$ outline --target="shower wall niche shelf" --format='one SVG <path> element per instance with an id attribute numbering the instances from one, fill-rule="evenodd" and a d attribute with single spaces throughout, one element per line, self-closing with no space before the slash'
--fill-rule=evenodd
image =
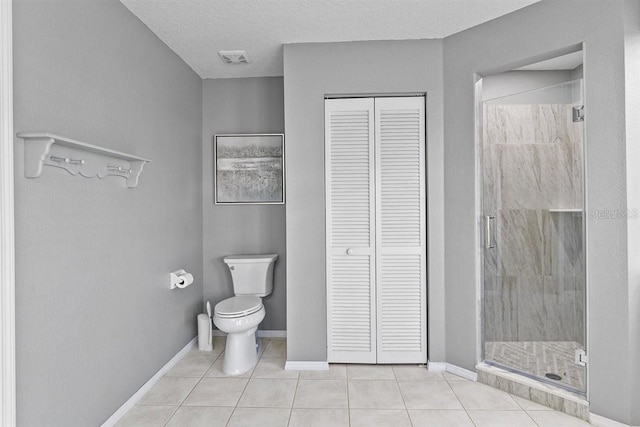
<path id="1" fill-rule="evenodd" d="M 552 213 L 582 213 L 583 211 L 582 209 L 578 208 L 555 208 L 553 209 L 549 209 L 549 212 Z"/>
<path id="2" fill-rule="evenodd" d="M 125 178 L 127 187 L 131 188 L 136 186 L 145 163 L 152 162 L 147 159 L 94 145 L 74 140 L 49 133 L 17 133 L 17 137 L 24 139 L 24 173 L 26 178 L 38 178 L 42 172 L 43 165 L 58 167 L 64 169 L 73 175 L 80 175 L 87 178 L 97 177 L 102 179 L 108 176 L 119 176 Z"/>

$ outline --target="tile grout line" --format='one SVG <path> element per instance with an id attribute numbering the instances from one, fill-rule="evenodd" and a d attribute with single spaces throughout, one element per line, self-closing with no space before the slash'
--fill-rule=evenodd
<path id="1" fill-rule="evenodd" d="M 231 419 L 236 412 L 244 394 L 249 386 L 249 384 L 253 378 L 253 374 L 256 372 L 256 368 L 262 357 L 267 348 L 266 346 L 269 344 L 267 339 L 267 343 L 264 349 L 256 361 L 256 363 L 251 372 L 251 375 L 247 378 L 247 382 L 242 390 L 242 392 L 238 398 L 238 400 L 233 408 L 233 411 L 231 411 L 231 414 L 225 425 L 228 426 L 231 421 Z M 225 340 L 225 351 L 226 349 L 226 342 Z M 230 378 L 234 378 L 232 375 Z"/>
<path id="2" fill-rule="evenodd" d="M 477 427 L 477 425 L 471 417 L 467 409 L 460 399 L 454 388 L 452 386 L 450 382 L 454 380 L 448 380 L 444 374 L 443 375 L 443 376 L 448 385 L 456 397 L 456 398 L 462 407 L 465 413 L 472 424 Z"/>
<path id="3" fill-rule="evenodd" d="M 178 405 L 175 410 L 169 418 L 163 425 L 163 427 L 166 427 L 167 425 L 173 418 L 180 408 L 182 408 L 184 403 L 193 392 L 200 383 L 205 376 L 207 372 L 211 369 L 220 356 L 221 356 L 222 352 L 218 354 L 209 367 L 207 368 L 191 390 L 185 397 Z M 164 378 L 168 377 L 166 373 L 163 377 Z"/>
<path id="4" fill-rule="evenodd" d="M 289 412 L 289 416 L 287 424 L 288 427 L 291 423 L 292 414 L 295 401 L 299 384 L 300 380 L 300 375 L 298 371 L 298 374 L 296 382 L 296 386 L 294 392 L 293 399 L 291 403 L 291 407 Z"/>
<path id="5" fill-rule="evenodd" d="M 405 412 L 409 420 L 411 426 L 413 427 L 413 422 L 409 413 L 407 405 L 399 383 L 399 381 L 395 371 L 392 365 L 392 371 L 396 382 L 396 386 L 397 386 L 401 396 L 401 398 L 405 407 Z"/>
<path id="6" fill-rule="evenodd" d="M 252 371 L 248 378 L 247 377 L 247 382 L 244 387 L 232 411 L 230 416 L 225 425 L 225 427 L 229 425 L 233 416 L 238 408 L 239 403 L 246 390 L 247 387 L 252 378 L 258 363 L 262 357 L 263 351 L 258 358 L 256 362 L 256 366 L 254 366 Z M 226 340 L 225 342 L 225 350 L 226 348 Z M 230 377 L 233 378 L 233 376 Z"/>
<path id="7" fill-rule="evenodd" d="M 177 406 L 176 406 L 172 414 L 171 415 L 163 425 L 163 427 L 167 425 L 175 415 L 178 410 L 181 406 L 181 405 Z"/>
<path id="8" fill-rule="evenodd" d="M 351 427 L 352 420 L 351 419 L 350 397 L 349 390 L 349 382 L 348 369 L 348 365 L 345 365 L 345 379 L 347 391 L 347 415 L 348 423 L 349 427 Z"/>
<path id="9" fill-rule="evenodd" d="M 523 409 L 523 413 L 524 411 L 525 413 L 529 418 L 530 419 L 531 419 L 536 426 L 540 427 L 540 424 L 537 423 L 535 419 L 533 419 L 529 413 Z"/>

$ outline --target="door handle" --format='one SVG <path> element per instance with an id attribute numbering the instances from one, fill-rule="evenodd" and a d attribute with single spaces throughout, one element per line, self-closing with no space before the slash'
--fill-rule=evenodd
<path id="1" fill-rule="evenodd" d="M 353 255 L 354 253 L 354 249 L 350 248 L 346 250 L 346 254 L 349 255 Z"/>
<path id="2" fill-rule="evenodd" d="M 495 221 L 496 217 L 493 215 L 486 215 L 485 218 L 485 247 L 488 249 L 495 248 L 496 244 L 495 237 L 493 234 L 493 230 L 495 230 Z M 494 221 L 494 228 L 491 227 L 491 222 Z"/>

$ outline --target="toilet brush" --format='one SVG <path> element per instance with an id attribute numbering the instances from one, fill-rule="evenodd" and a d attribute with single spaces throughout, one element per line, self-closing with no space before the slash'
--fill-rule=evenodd
<path id="1" fill-rule="evenodd" d="M 209 301 L 207 301 L 206 305 L 207 309 L 207 313 L 209 318 L 209 345 L 212 346 L 212 319 L 211 306 Z"/>

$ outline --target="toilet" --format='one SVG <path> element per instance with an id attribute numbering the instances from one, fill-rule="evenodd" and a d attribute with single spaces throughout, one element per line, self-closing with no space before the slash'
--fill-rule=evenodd
<path id="1" fill-rule="evenodd" d="M 223 358 L 223 372 L 228 375 L 240 375 L 248 371 L 256 364 L 258 357 L 258 351 L 256 337 L 256 330 L 266 314 L 261 298 L 271 294 L 273 287 L 273 271 L 275 262 L 278 257 L 277 253 L 263 255 L 241 255 L 227 256 L 223 258 L 231 273 L 234 292 L 235 296 L 224 300 L 215 305 L 213 321 L 220 331 L 227 332 L 226 346 Z"/>

